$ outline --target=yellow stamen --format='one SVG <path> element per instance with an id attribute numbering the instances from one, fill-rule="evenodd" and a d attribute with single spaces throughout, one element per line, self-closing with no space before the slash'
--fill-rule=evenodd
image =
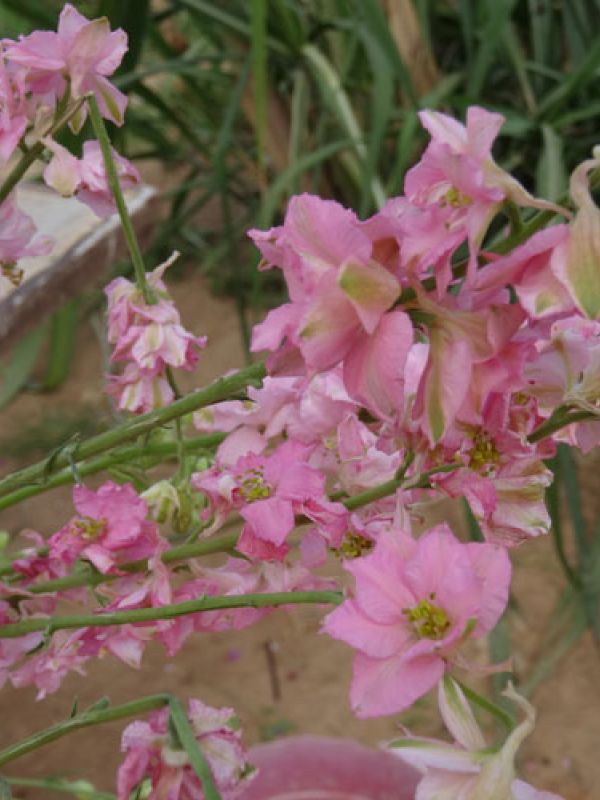
<path id="1" fill-rule="evenodd" d="M 431 600 L 423 599 L 417 605 L 412 608 L 405 608 L 402 612 L 412 625 L 418 637 L 436 640 L 444 638 L 451 624 L 446 611 L 442 608 L 433 604 L 431 601 L 436 597 L 432 593 Z"/>
<path id="2" fill-rule="evenodd" d="M 71 524 L 72 532 L 84 539 L 94 539 L 104 530 L 107 524 L 107 520 L 104 518 L 97 520 L 90 517 L 81 517 L 74 520 Z"/>
<path id="3" fill-rule="evenodd" d="M 268 498 L 271 494 L 272 489 L 266 482 L 261 468 L 253 468 L 246 471 L 240 483 L 240 493 L 246 502 L 253 502 L 259 500 Z"/>

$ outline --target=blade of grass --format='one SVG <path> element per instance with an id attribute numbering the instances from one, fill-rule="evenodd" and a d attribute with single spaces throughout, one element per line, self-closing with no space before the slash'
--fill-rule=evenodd
<path id="1" fill-rule="evenodd" d="M 294 168 L 298 161 L 302 150 L 308 118 L 307 110 L 309 101 L 308 92 L 308 83 L 305 73 L 299 69 L 294 72 L 290 111 L 290 133 L 288 149 L 288 159 L 290 168 Z M 290 183 L 290 194 L 294 194 L 299 191 L 301 171 L 297 171 Z"/>
<path id="2" fill-rule="evenodd" d="M 585 56 L 581 60 L 578 66 L 569 73 L 561 84 L 544 96 L 538 107 L 538 118 L 552 120 L 554 116 L 575 93 L 581 91 L 595 76 L 596 71 L 600 63 L 600 36 L 597 36 L 593 41 Z"/>
<path id="3" fill-rule="evenodd" d="M 578 595 L 572 587 L 568 587 L 563 593 L 545 627 L 546 633 L 541 651 L 535 666 L 527 678 L 520 686 L 520 692 L 526 697 L 530 696 L 541 683 L 548 678 L 560 662 L 570 651 L 582 635 L 586 629 L 587 623 Z"/>
<path id="4" fill-rule="evenodd" d="M 23 388 L 29 380 L 47 333 L 47 324 L 44 323 L 22 338 L 16 345 L 7 363 L 3 365 L 0 374 L 0 409 L 4 408 Z"/>
<path id="5" fill-rule="evenodd" d="M 327 144 L 299 159 L 278 176 L 266 192 L 260 207 L 258 215 L 258 227 L 265 228 L 272 224 L 282 198 L 285 194 L 290 192 L 296 178 L 329 158 L 343 149 L 352 146 L 352 140 L 346 139 Z"/>
<path id="6" fill-rule="evenodd" d="M 53 315 L 50 327 L 50 332 L 48 352 L 45 363 L 46 367 L 42 385 L 44 390 L 53 390 L 62 384 L 67 377 L 69 373 L 73 358 L 78 320 L 78 303 L 76 299 L 71 299 Z"/>
<path id="7" fill-rule="evenodd" d="M 563 157 L 563 143 L 562 139 L 551 125 L 544 123 L 541 127 L 543 145 L 538 162 L 536 174 L 536 195 L 555 201 L 566 191 L 568 184 L 568 178 Z"/>
<path id="8" fill-rule="evenodd" d="M 364 136 L 351 105 L 350 101 L 340 82 L 339 77 L 330 63 L 324 55 L 316 49 L 314 45 L 310 44 L 302 47 L 302 53 L 309 66 L 326 103 L 330 105 L 343 129 L 351 138 L 359 162 L 358 166 L 359 174 L 356 178 L 358 186 L 362 173 L 361 165 L 367 157 L 367 153 Z M 379 208 L 385 203 L 386 197 L 383 187 L 379 178 L 374 176 L 369 187 L 375 205 Z"/>
<path id="9" fill-rule="evenodd" d="M 473 63 L 469 71 L 469 77 L 467 82 L 466 93 L 472 99 L 478 99 L 484 87 L 488 72 L 492 65 L 494 56 L 508 25 L 516 0 L 487 0 L 480 6 L 484 18 L 484 22 L 479 31 L 479 46 L 475 53 Z"/>
<path id="10" fill-rule="evenodd" d="M 255 110 L 255 124 L 258 166 L 260 170 L 264 170 L 265 164 L 265 148 L 267 117 L 267 64 L 266 23 L 267 9 L 266 0 L 251 0 L 250 5 L 251 33 L 251 55 Z"/>
<path id="11" fill-rule="evenodd" d="M 359 28 L 368 30 L 386 56 L 388 62 L 396 75 L 409 102 L 413 107 L 417 105 L 418 100 L 411 75 L 405 63 L 391 34 L 388 21 L 378 0 L 353 0 L 352 4 Z"/>
<path id="12" fill-rule="evenodd" d="M 552 49 L 554 13 L 552 6 L 552 0 L 528 0 L 531 46 L 534 60 L 542 65 L 554 64 Z M 533 77 L 533 84 L 538 92 L 544 91 L 548 84 L 547 76 L 537 72 Z"/>
<path id="13" fill-rule="evenodd" d="M 378 42 L 367 29 L 359 29 L 358 33 L 362 41 L 370 63 L 373 78 L 372 82 L 370 123 L 368 130 L 366 148 L 366 155 L 362 162 L 363 169 L 362 178 L 362 188 L 359 207 L 359 216 L 364 217 L 372 208 L 373 195 L 371 189 L 375 180 L 381 185 L 378 175 L 378 161 L 381 154 L 383 142 L 393 103 L 394 89 L 392 78 L 392 66 Z"/>

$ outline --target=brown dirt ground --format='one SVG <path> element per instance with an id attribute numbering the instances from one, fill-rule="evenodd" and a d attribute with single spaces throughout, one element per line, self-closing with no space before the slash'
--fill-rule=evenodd
<path id="1" fill-rule="evenodd" d="M 202 635 L 191 639 L 176 659 L 167 661 L 159 648 L 150 649 L 139 672 L 110 659 L 91 665 L 87 679 L 72 675 L 58 692 L 38 704 L 31 690 L 16 691 L 6 686 L 0 693 L 0 748 L 68 716 L 75 693 L 82 708 L 107 694 L 114 704 L 163 690 L 178 692 L 181 697 L 198 696 L 210 704 L 234 706 L 242 719 L 248 744 L 289 731 L 348 736 L 373 745 L 394 735 L 399 728 L 396 717 L 361 723 L 352 716 L 348 703 L 351 649 L 317 634 L 320 612 L 314 609 L 275 613 L 257 626 L 237 634 Z M 521 767 L 526 780 L 562 794 L 568 800 L 593 800 L 600 796 L 600 761 L 596 752 L 600 738 L 600 658 L 587 631 L 531 696 L 539 712 L 537 728 L 524 749 Z M 540 655 L 554 605 L 564 588 L 564 580 L 557 565 L 550 541 L 529 543 L 514 554 L 516 607 L 510 613 L 517 678 L 527 680 Z M 80 326 L 75 363 L 66 384 L 50 396 L 24 394 L 0 415 L 0 440 L 55 412 L 107 414 L 102 392 L 102 357 L 98 340 L 89 324 Z M 26 777 L 57 775 L 73 778 L 86 777 L 100 787 L 111 791 L 119 758 L 118 744 L 123 722 L 77 733 L 10 764 L 7 775 Z M 201 386 L 225 369 L 243 364 L 243 355 L 232 303 L 209 296 L 201 276 L 194 274 L 172 287 L 186 324 L 196 332 L 210 335 L 210 343 L 194 381 Z M 16 531 L 26 527 L 52 533 L 71 513 L 70 491 L 66 488 L 33 499 L 0 514 L 0 529 Z M 441 735 L 432 702 L 420 702 L 402 721 L 422 733 Z M 265 652 L 269 645 L 275 652 L 280 695 L 275 697 Z M 41 797 L 40 792 L 20 789 L 19 798 Z M 19 464 L 4 458 L 0 468 L 3 473 Z M 437 516 L 456 513 L 443 507 L 436 510 Z"/>

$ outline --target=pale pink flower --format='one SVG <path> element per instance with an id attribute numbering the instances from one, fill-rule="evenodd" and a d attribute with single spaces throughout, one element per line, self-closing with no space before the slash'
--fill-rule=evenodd
<path id="1" fill-rule="evenodd" d="M 127 49 L 127 36 L 121 28 L 111 32 L 107 17 L 91 21 L 82 15 L 70 4 L 66 4 L 61 12 L 57 32 L 47 31 L 36 31 L 27 36 L 21 36 L 17 42 L 5 41 L 5 56 L 9 62 L 24 69 L 28 87 L 34 94 L 43 96 L 53 103 L 63 98 L 68 86 L 72 99 L 79 99 L 91 91 L 95 94 L 102 115 L 119 125 L 122 121 L 128 98 L 106 79 L 117 69 Z M 86 112 L 84 105 L 71 126 L 78 131 L 85 120 Z"/>
<path id="2" fill-rule="evenodd" d="M 149 273 L 147 279 L 150 286 L 155 293 L 157 302 L 146 304 L 142 291 L 130 281 L 124 278 L 116 278 L 104 289 L 108 299 L 108 341 L 115 346 L 112 357 L 113 362 L 127 362 L 123 375 L 108 375 L 109 385 L 107 391 L 118 399 L 119 408 L 136 412 L 145 411 L 169 404 L 175 395 L 166 374 L 167 367 L 192 370 L 198 362 L 200 350 L 206 346 L 208 338 L 191 334 L 181 325 L 179 313 L 174 302 L 169 296 L 163 280 L 164 272 L 180 254 L 174 253 L 172 257 Z"/>
<path id="3" fill-rule="evenodd" d="M 126 410 L 136 414 L 148 412 L 156 408 L 164 407 L 170 404 L 174 398 L 174 392 L 165 375 L 161 373 L 157 374 L 143 372 L 134 362 L 126 365 L 124 372 L 120 374 L 110 374 L 106 376 L 107 382 L 105 390 L 109 396 L 114 397 L 120 410 Z"/>
<path id="4" fill-rule="evenodd" d="M 438 525 L 417 540 L 399 530 L 379 536 L 372 553 L 345 563 L 345 569 L 355 577 L 355 592 L 324 619 L 323 631 L 349 644 L 356 649 L 351 696 L 352 707 L 357 715 L 363 718 L 401 712 L 437 684 L 443 676 L 454 653 L 467 637 L 479 638 L 493 628 L 506 607 L 511 570 L 509 559 L 504 549 L 488 544 L 460 543 L 446 525 Z"/>
<path id="5" fill-rule="evenodd" d="M 117 790 L 118 800 L 128 800 L 131 792 L 146 778 L 150 778 L 152 797 L 168 800 L 201 800 L 204 796 L 200 782 L 190 764 L 187 752 L 182 749 L 176 749 L 168 732 L 168 720 L 169 712 L 167 708 L 151 713 L 148 722 L 136 721 L 127 726 L 122 735 L 121 748 L 126 755 L 117 775 Z M 210 767 L 215 782 L 224 800 L 232 798 L 237 788 L 251 770 L 246 761 L 246 755 L 241 742 L 241 733 L 237 728 L 234 710 L 228 708 L 216 709 L 208 706 L 198 700 L 192 699 L 188 705 L 188 717 L 200 748 Z"/>
<path id="6" fill-rule="evenodd" d="M 72 671 L 76 671 L 81 675 L 85 674 L 84 665 L 88 659 L 88 655 L 82 655 L 80 651 L 81 641 L 85 629 L 77 631 L 60 630 L 55 633 L 47 647 L 42 650 L 36 650 L 25 659 L 20 665 L 13 668 L 9 675 L 12 685 L 17 688 L 33 685 L 38 689 L 37 699 L 39 700 L 58 690 L 65 676 Z M 43 634 L 37 634 L 40 644 L 43 640 Z M 17 638 L 16 642 L 22 641 Z"/>
<path id="7" fill-rule="evenodd" d="M 0 690 L 11 676 L 11 670 L 29 653 L 36 650 L 43 641 L 43 633 L 35 632 L 20 637 L 0 639 Z M 19 621 L 19 615 L 15 610 L 12 604 L 1 598 L 5 597 L 10 598 L 11 594 L 7 586 L 0 582 L 0 626 L 14 623 Z"/>
<path id="8" fill-rule="evenodd" d="M 3 51 L 0 44 L 0 162 L 6 162 L 11 156 L 19 143 L 27 128 L 28 119 L 25 101 L 25 90 L 21 76 L 12 74 L 8 68 L 3 57 Z"/>
<path id="9" fill-rule="evenodd" d="M 482 308 L 492 303 L 506 302 L 506 286 L 512 286 L 522 307 L 531 318 L 535 319 L 575 310 L 573 300 L 564 284 L 556 276 L 552 267 L 555 250 L 560 249 L 569 236 L 569 228 L 565 225 L 556 225 L 538 232 L 504 257 L 496 257 L 477 272 L 468 294 L 475 307 Z"/>
<path id="10" fill-rule="evenodd" d="M 432 445 L 440 441 L 466 404 L 471 414 L 481 415 L 488 392 L 505 388 L 493 384 L 505 380 L 506 374 L 501 364 L 505 350 L 511 346 L 511 340 L 519 330 L 526 316 L 518 304 L 505 303 L 474 311 L 463 311 L 455 299 L 448 296 L 441 304 L 420 293 L 419 306 L 428 316 L 426 329 L 429 340 L 428 360 L 419 382 L 414 411 Z M 478 370 L 490 364 L 496 368 L 486 372 L 485 391 L 481 392 L 480 381 L 474 380 Z"/>
<path id="11" fill-rule="evenodd" d="M 472 105 L 467 112 L 466 125 L 440 112 L 426 110 L 419 113 L 420 120 L 432 138 L 420 162 L 407 173 L 405 183 L 406 196 L 414 205 L 424 208 L 437 204 L 447 213 L 442 226 L 451 233 L 457 228 L 462 228 L 469 243 L 470 255 L 467 280 L 471 281 L 475 273 L 477 251 L 491 221 L 505 200 L 509 199 L 520 205 L 563 211 L 552 204 L 534 198 L 513 178 L 495 164 L 491 155 L 492 145 L 504 121 L 503 116 Z"/>
<path id="12" fill-rule="evenodd" d="M 578 210 L 569 228 L 569 235 L 554 251 L 551 262 L 553 271 L 559 281 L 565 286 L 578 309 L 589 319 L 600 319 L 600 210 L 595 204 L 589 186 L 588 173 L 600 166 L 600 148 L 595 148 L 593 158 L 583 162 L 573 171 L 570 182 L 570 194 Z"/>
<path id="13" fill-rule="evenodd" d="M 0 267 L 12 267 L 20 258 L 47 254 L 52 247 L 52 241 L 48 236 L 39 237 L 33 242 L 36 232 L 36 227 L 31 217 L 20 210 L 16 203 L 13 195 L 9 195 L 0 205 Z"/>
<path id="14" fill-rule="evenodd" d="M 390 742 L 390 748 L 393 753 L 419 770 L 424 775 L 416 790 L 415 800 L 563 800 L 557 794 L 539 790 L 516 778 L 514 762 L 518 748 L 534 729 L 535 712 L 532 706 L 510 686 L 504 694 L 524 712 L 525 718 L 509 735 L 498 752 L 488 747 L 464 694 L 457 682 L 447 676 L 439 685 L 439 706 L 444 723 L 455 740 L 454 744 L 421 737 L 409 737 Z"/>
<path id="15" fill-rule="evenodd" d="M 46 184 L 63 196 L 68 197 L 75 194 L 79 200 L 89 206 L 98 216 L 103 217 L 114 213 L 116 209 L 113 196 L 108 184 L 104 161 L 99 143 L 95 141 L 85 141 L 83 148 L 83 157 L 78 159 L 62 146 L 50 139 L 43 140 L 54 155 L 43 174 Z M 121 187 L 124 192 L 139 183 L 140 177 L 138 170 L 126 159 L 112 149 L 112 153 Z"/>
<path id="16" fill-rule="evenodd" d="M 523 391 L 537 399 L 539 411 L 545 417 L 549 417 L 556 407 L 563 405 L 589 412 L 592 418 L 589 422 L 583 421 L 557 432 L 553 438 L 575 444 L 587 453 L 600 442 L 600 427 L 594 418 L 600 416 L 600 322 L 577 316 L 567 316 L 552 323 L 548 338 L 542 338 L 542 331 L 536 345 L 539 354 L 527 364 L 525 370 L 526 383 Z"/>

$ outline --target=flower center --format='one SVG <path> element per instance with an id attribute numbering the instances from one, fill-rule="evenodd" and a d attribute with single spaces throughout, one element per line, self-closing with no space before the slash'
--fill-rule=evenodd
<path id="1" fill-rule="evenodd" d="M 445 610 L 439 606 L 434 605 L 431 601 L 435 599 L 435 594 L 431 594 L 429 599 L 422 599 L 415 607 L 403 609 L 402 613 L 412 625 L 418 637 L 436 640 L 444 638 L 451 624 L 447 614 Z"/>
<path id="2" fill-rule="evenodd" d="M 107 524 L 107 520 L 104 518 L 97 520 L 90 517 L 81 517 L 74 520 L 71 524 L 72 532 L 84 539 L 95 539 L 105 528 Z"/>
<path id="3" fill-rule="evenodd" d="M 348 531 L 336 553 L 341 556 L 352 559 L 357 558 L 372 550 L 374 545 L 373 541 L 353 531 Z"/>
<path id="4" fill-rule="evenodd" d="M 249 503 L 262 499 L 268 498 L 271 494 L 272 489 L 270 485 L 265 481 L 262 469 L 258 468 L 252 468 L 245 472 L 240 482 L 240 493 L 244 500 Z"/>
<path id="5" fill-rule="evenodd" d="M 443 205 L 448 205 L 454 208 L 461 208 L 470 205 L 473 201 L 470 196 L 462 192 L 454 186 L 451 186 L 443 197 L 442 202 Z"/>
<path id="6" fill-rule="evenodd" d="M 491 437 L 486 433 L 482 431 L 478 431 L 473 438 L 473 448 L 468 452 L 469 460 L 469 467 L 475 471 L 480 472 L 488 472 L 500 461 L 500 454 L 495 445 Z"/>

